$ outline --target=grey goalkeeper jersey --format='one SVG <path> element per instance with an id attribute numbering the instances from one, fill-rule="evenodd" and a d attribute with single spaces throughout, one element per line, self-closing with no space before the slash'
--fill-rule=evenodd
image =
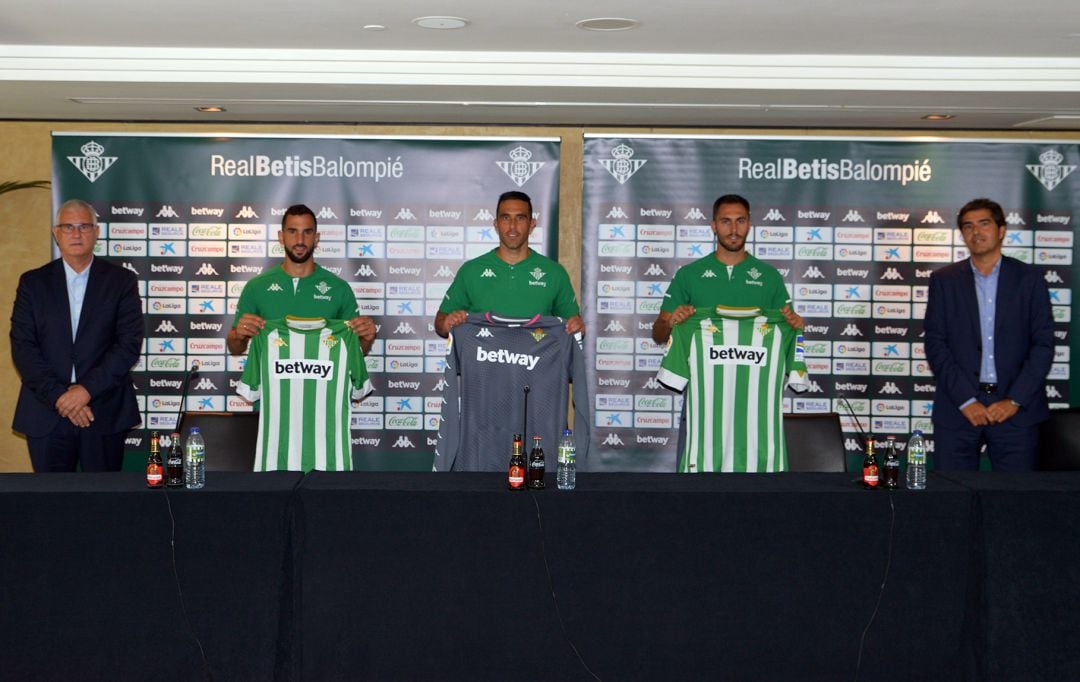
<path id="1" fill-rule="evenodd" d="M 514 320 L 496 317 L 489 313 L 474 313 L 452 331 L 445 372 L 444 400 L 433 469 L 437 471 L 507 471 L 513 436 L 522 432 L 525 415 L 525 387 L 529 386 L 526 442 L 526 455 L 531 446 L 533 434 L 542 436 L 547 469 L 555 471 L 557 444 L 566 425 L 570 398 L 568 383 L 572 381 L 577 467 L 586 468 L 589 451 L 590 400 L 585 371 L 585 361 L 580 342 L 565 332 L 564 321 L 555 317 L 538 317 L 531 320 Z"/>

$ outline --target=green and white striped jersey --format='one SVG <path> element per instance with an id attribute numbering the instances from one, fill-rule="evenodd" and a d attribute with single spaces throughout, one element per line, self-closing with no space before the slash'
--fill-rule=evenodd
<path id="1" fill-rule="evenodd" d="M 350 401 L 359 401 L 372 390 L 358 339 L 344 321 L 288 317 L 281 320 L 270 320 L 259 334 L 252 339 L 238 391 L 246 400 L 261 401 L 257 449 L 254 470 L 259 471 L 286 470 L 351 470 Z"/>
<path id="2" fill-rule="evenodd" d="M 793 390 L 802 391 L 808 386 L 801 333 L 787 324 L 779 310 L 717 306 L 675 326 L 656 380 L 677 391 L 685 391 L 686 413 L 686 437 L 678 468 L 680 472 L 773 472 L 787 470 L 787 455 L 782 423 L 782 394 L 786 380 Z"/>

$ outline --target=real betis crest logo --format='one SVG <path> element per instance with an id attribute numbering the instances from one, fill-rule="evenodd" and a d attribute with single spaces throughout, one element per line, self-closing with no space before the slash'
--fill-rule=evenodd
<path id="1" fill-rule="evenodd" d="M 497 161 L 496 163 L 510 178 L 518 187 L 522 186 L 543 166 L 545 162 L 533 162 L 529 160 L 532 156 L 532 152 L 521 146 L 519 146 L 509 152 L 510 161 Z"/>
<path id="2" fill-rule="evenodd" d="M 1042 165 L 1030 164 L 1025 166 L 1032 174 L 1047 190 L 1051 191 L 1076 169 L 1077 165 L 1061 165 L 1065 157 L 1055 149 L 1050 148 L 1038 156 Z"/>
<path id="3" fill-rule="evenodd" d="M 756 268 L 751 268 L 748 272 L 749 276 L 755 280 L 759 279 L 761 276 L 761 272 Z"/>
<path id="4" fill-rule="evenodd" d="M 539 342 L 547 336 L 546 332 L 542 329 L 536 329 L 529 332 L 532 336 L 536 342 Z"/>
<path id="5" fill-rule="evenodd" d="M 633 160 L 634 152 L 632 148 L 624 144 L 620 144 L 611 151 L 612 159 L 601 159 L 597 161 L 621 184 L 625 184 L 648 160 L 642 159 Z"/>
<path id="6" fill-rule="evenodd" d="M 327 336 L 322 340 L 322 344 L 328 348 L 332 348 L 339 343 L 339 338 L 331 334 Z"/>
<path id="7" fill-rule="evenodd" d="M 324 281 L 320 281 L 315 288 L 319 293 L 324 295 L 330 290 L 330 286 Z"/>
<path id="8" fill-rule="evenodd" d="M 538 267 L 536 267 L 530 273 L 535 280 L 539 281 L 544 277 L 546 273 Z"/>
<path id="9" fill-rule="evenodd" d="M 117 161 L 117 157 L 104 156 L 105 148 L 95 141 L 90 141 L 79 148 L 84 156 L 67 156 L 69 161 L 92 183 L 103 174 Z"/>
<path id="10" fill-rule="evenodd" d="M 767 336 L 772 330 L 772 326 L 768 323 L 764 323 L 756 327 L 756 332 L 763 337 Z"/>

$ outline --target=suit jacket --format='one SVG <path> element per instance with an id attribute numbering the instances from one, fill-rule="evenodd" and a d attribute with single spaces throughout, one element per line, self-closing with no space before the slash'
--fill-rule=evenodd
<path id="1" fill-rule="evenodd" d="M 130 372 L 140 355 L 144 333 L 141 304 L 135 274 L 96 257 L 91 265 L 77 334 L 73 343 L 65 271 L 61 258 L 20 276 L 13 312 L 10 336 L 13 360 L 22 382 L 13 422 L 13 429 L 31 437 L 47 436 L 61 419 L 54 402 L 69 388 L 73 364 L 77 381 L 91 394 L 90 406 L 95 419 L 91 427 L 104 435 L 126 431 L 141 421 Z"/>
<path id="2" fill-rule="evenodd" d="M 994 354 L 1000 395 L 1020 402 L 1021 408 L 1013 418 L 1018 425 L 1033 425 L 1047 418 L 1048 410 L 1045 388 L 1045 378 L 1051 366 L 1054 348 L 1052 312 L 1046 283 L 1038 269 L 1003 255 L 995 300 Z M 930 278 L 928 300 L 924 322 L 926 355 L 936 381 L 933 422 L 945 428 L 963 426 L 969 423 L 958 407 L 978 393 L 982 346 L 974 276 L 969 258 L 936 271 Z"/>

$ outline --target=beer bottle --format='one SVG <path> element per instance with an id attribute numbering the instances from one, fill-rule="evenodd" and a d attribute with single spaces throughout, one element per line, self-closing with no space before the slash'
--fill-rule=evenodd
<path id="1" fill-rule="evenodd" d="M 175 487 L 179 488 L 184 487 L 185 482 L 183 470 L 183 451 L 179 432 L 173 432 L 171 436 L 171 442 L 167 459 L 167 481 L 166 485 L 171 488 Z"/>
<path id="2" fill-rule="evenodd" d="M 161 488 L 164 482 L 164 471 L 162 459 L 160 453 L 159 437 L 157 432 L 152 432 L 150 442 L 150 449 L 146 467 L 146 478 L 147 486 L 151 488 Z"/>
<path id="3" fill-rule="evenodd" d="M 531 489 L 544 489 L 545 485 L 544 474 L 545 476 L 545 458 L 541 443 L 542 437 L 536 434 L 533 439 L 533 447 L 530 453 L 528 468 L 528 487 Z"/>
<path id="4" fill-rule="evenodd" d="M 508 473 L 508 482 L 510 490 L 524 490 L 526 486 L 526 466 L 523 455 L 523 447 L 522 436 L 515 433 L 514 437 Z"/>
<path id="5" fill-rule="evenodd" d="M 879 469 L 874 451 L 874 442 L 872 438 L 867 438 L 866 449 L 866 453 L 863 462 L 863 487 L 873 490 L 878 488 L 879 482 Z"/>
<path id="6" fill-rule="evenodd" d="M 886 453 L 884 464 L 884 487 L 887 489 L 895 489 L 899 488 L 900 462 L 895 449 L 895 436 L 891 435 L 887 437 Z"/>

